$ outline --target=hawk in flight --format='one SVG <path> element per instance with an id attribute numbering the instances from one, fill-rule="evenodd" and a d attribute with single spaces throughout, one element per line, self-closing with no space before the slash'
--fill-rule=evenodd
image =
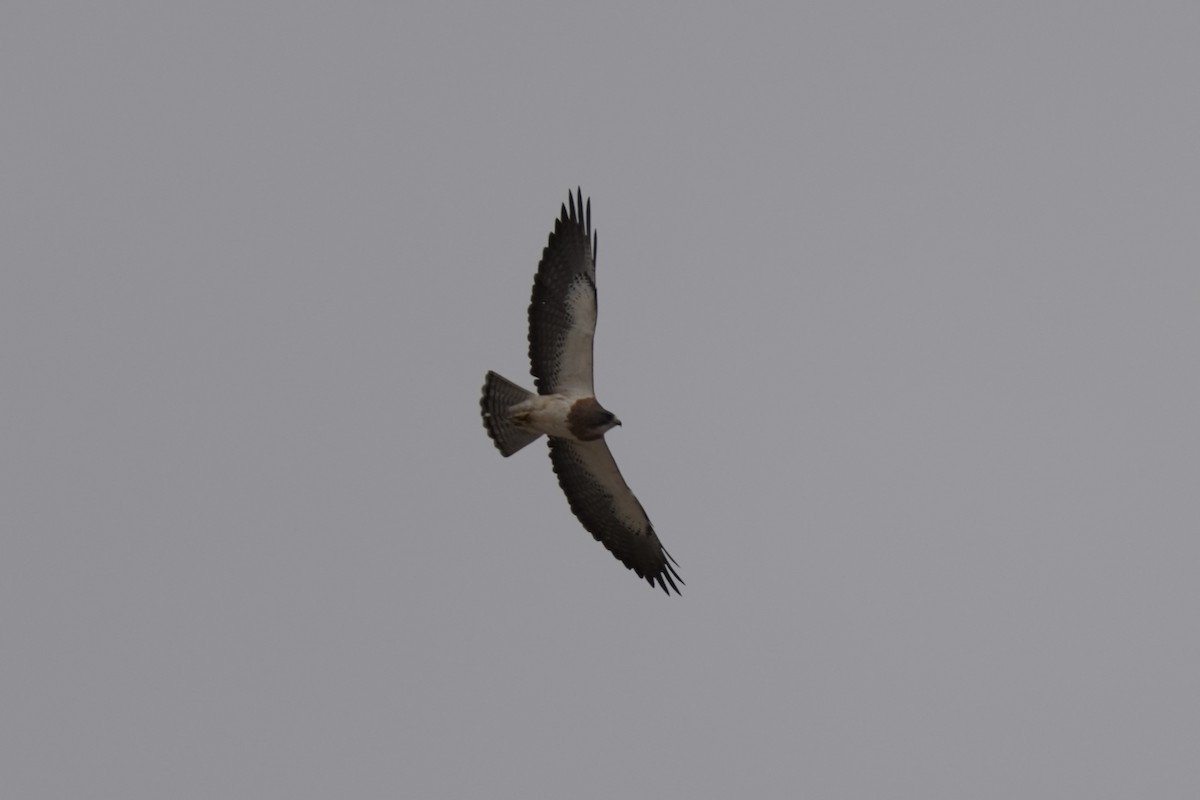
<path id="1" fill-rule="evenodd" d="M 593 383 L 593 342 L 597 316 L 595 269 L 597 240 L 591 229 L 590 198 L 586 207 L 579 189 L 564 207 L 545 248 L 536 273 L 529 310 L 529 353 L 537 394 L 528 391 L 493 372 L 487 373 L 480 403 L 485 429 L 503 456 L 508 457 L 545 434 L 554 471 L 571 509 L 586 529 L 617 558 L 640 577 L 670 593 L 683 583 L 638 500 L 624 481 L 603 436 L 621 422 L 596 401 Z"/>

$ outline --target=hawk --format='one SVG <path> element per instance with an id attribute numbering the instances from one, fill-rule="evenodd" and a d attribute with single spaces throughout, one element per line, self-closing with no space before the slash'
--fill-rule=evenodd
<path id="1" fill-rule="evenodd" d="M 552 466 L 571 509 L 587 531 L 629 569 L 669 595 L 682 582 L 639 501 L 624 481 L 603 436 L 622 422 L 596 400 L 593 383 L 593 342 L 597 316 L 595 263 L 598 240 L 591 228 L 590 198 L 585 206 L 579 188 L 574 198 L 570 194 L 545 248 L 535 276 L 529 313 L 529 356 L 537 393 L 530 392 L 492 371 L 487 373 L 480 403 L 484 427 L 501 454 L 507 458 L 546 434 Z"/>

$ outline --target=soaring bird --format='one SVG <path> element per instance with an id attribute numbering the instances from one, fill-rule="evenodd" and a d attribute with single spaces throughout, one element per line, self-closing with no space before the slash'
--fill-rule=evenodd
<path id="1" fill-rule="evenodd" d="M 590 198 L 585 205 L 579 188 L 563 205 L 536 272 L 529 311 L 529 356 L 537 393 L 530 392 L 494 372 L 487 372 L 480 403 L 484 426 L 498 450 L 506 458 L 546 434 L 552 466 L 571 509 L 587 531 L 633 572 L 668 594 L 683 583 L 644 510 L 622 476 L 603 436 L 622 422 L 596 400 L 593 382 L 593 343 L 597 317 L 595 266 L 598 240 L 591 227 Z"/>

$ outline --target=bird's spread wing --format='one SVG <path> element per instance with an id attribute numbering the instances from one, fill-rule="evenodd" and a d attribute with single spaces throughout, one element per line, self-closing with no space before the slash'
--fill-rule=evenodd
<path id="1" fill-rule="evenodd" d="M 653 585 L 657 584 L 666 592 L 679 592 L 675 582 L 684 583 L 672 565 L 673 560 L 663 547 L 641 505 L 623 479 L 607 445 L 603 439 L 590 442 L 574 442 L 559 438 L 549 438 L 550 454 L 554 470 L 573 512 L 589 532 L 630 569 Z"/>
<path id="2" fill-rule="evenodd" d="M 529 314 L 529 351 L 533 376 L 540 394 L 567 393 L 593 395 L 593 342 L 597 309 L 595 275 L 596 240 L 591 230 L 590 201 L 584 206 L 581 191 L 577 190 L 578 197 L 569 197 L 569 207 L 565 205 L 543 252 L 535 278 Z"/>

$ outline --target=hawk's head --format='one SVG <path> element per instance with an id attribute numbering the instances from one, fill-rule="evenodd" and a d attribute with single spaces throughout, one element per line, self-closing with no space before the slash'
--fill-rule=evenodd
<path id="1" fill-rule="evenodd" d="M 591 441 L 599 439 L 608 431 L 621 424 L 620 420 L 613 414 L 605 409 L 593 398 L 582 398 L 573 404 L 568 414 L 567 420 L 570 431 L 579 441 Z"/>

